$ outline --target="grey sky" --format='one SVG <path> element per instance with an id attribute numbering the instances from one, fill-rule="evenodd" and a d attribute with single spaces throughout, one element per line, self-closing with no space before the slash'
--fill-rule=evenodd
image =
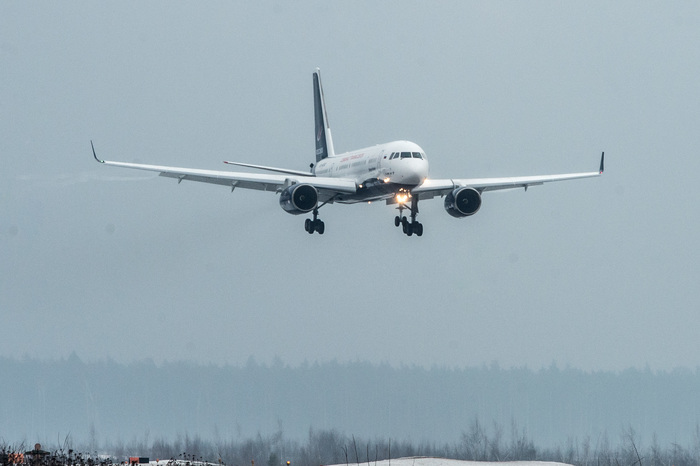
<path id="1" fill-rule="evenodd" d="M 654 369 L 700 366 L 698 207 L 700 200 L 695 178 L 700 170 L 700 5 L 695 2 L 304 2 L 0 3 L 0 239 L 0 356 L 61 358 L 74 351 L 82 358 L 177 360 L 240 364 L 253 355 L 258 361 L 366 360 L 396 364 L 470 366 L 497 361 L 503 366 L 543 367 L 555 362 L 590 370 L 649 366 Z M 163 179 L 150 174 L 100 166 L 91 158 L 90 138 L 104 159 L 218 169 L 224 159 L 304 169 L 313 158 L 312 70 L 320 66 L 336 150 L 343 151 L 398 139 L 410 139 L 425 148 L 435 177 L 507 176 L 596 170 L 601 150 L 607 151 L 605 177 L 485 195 L 480 213 L 458 221 L 445 213 L 440 199 L 421 203 L 422 238 L 406 238 L 393 225 L 394 210 L 384 205 L 331 206 L 322 209 L 326 235 L 307 235 L 302 218 L 285 214 L 274 195 Z"/>

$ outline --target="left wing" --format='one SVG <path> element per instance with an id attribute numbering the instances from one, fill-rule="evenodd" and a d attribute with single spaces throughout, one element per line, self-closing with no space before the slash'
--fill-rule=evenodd
<path id="1" fill-rule="evenodd" d="M 302 183 L 314 186 L 319 191 L 319 200 L 323 202 L 330 201 L 338 194 L 351 194 L 357 191 L 356 183 L 352 180 L 339 178 L 318 177 L 291 170 L 278 169 L 288 175 L 263 174 L 184 168 L 141 164 L 101 160 L 96 156 L 94 145 L 91 143 L 94 158 L 99 162 L 104 164 L 118 167 L 158 172 L 160 176 L 177 179 L 179 183 L 184 180 L 202 182 L 221 185 L 230 187 L 232 191 L 236 188 L 251 189 L 278 192 L 294 184 Z"/>
<path id="2" fill-rule="evenodd" d="M 530 186 L 541 185 L 548 182 L 569 180 L 601 176 L 604 171 L 604 151 L 601 156 L 599 171 L 567 174 L 514 177 L 490 178 L 460 179 L 428 179 L 422 184 L 411 190 L 412 195 L 419 194 L 420 199 L 428 199 L 438 196 L 444 196 L 456 188 L 465 187 L 471 187 L 481 192 L 507 189 L 522 188 L 526 190 Z"/>

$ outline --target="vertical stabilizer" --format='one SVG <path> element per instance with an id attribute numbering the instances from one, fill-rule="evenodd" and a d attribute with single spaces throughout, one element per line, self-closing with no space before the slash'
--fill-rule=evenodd
<path id="1" fill-rule="evenodd" d="M 323 92 L 320 75 L 320 69 L 316 68 L 313 76 L 314 94 L 315 130 L 316 163 L 327 157 L 334 155 L 334 151 L 330 128 L 328 122 Z"/>

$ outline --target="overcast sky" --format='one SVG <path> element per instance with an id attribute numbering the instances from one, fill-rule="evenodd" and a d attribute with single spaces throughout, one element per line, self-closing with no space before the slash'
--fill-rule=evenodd
<path id="1" fill-rule="evenodd" d="M 0 15 L 0 356 L 99 359 L 244 364 L 250 356 L 265 364 L 277 357 L 289 364 L 337 359 L 457 367 L 490 364 L 539 368 L 555 363 L 590 370 L 695 368 L 700 365 L 700 271 L 698 174 L 700 169 L 700 7 L 697 2 L 206 2 L 87 2 L 1 2 Z M 601 151 L 607 152 L 604 177 L 484 195 L 480 213 L 462 220 L 447 215 L 439 198 L 419 204 L 424 237 L 407 237 L 393 226 L 394 209 L 383 204 L 323 207 L 324 236 L 307 234 L 302 217 L 282 211 L 275 194 L 165 179 L 154 174 L 103 166 L 92 159 L 90 139 L 104 159 L 225 170 L 223 159 L 304 170 L 314 158 L 312 71 L 321 67 L 330 125 L 338 153 L 397 139 L 413 140 L 428 153 L 432 177 L 480 177 L 596 171 Z"/>

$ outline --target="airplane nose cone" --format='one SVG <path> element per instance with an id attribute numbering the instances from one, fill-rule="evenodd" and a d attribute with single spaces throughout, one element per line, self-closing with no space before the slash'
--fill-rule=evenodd
<path id="1" fill-rule="evenodd" d="M 424 160 L 411 160 L 409 165 L 404 173 L 402 182 L 405 184 L 415 185 L 419 185 L 427 178 L 428 174 L 428 163 Z"/>

